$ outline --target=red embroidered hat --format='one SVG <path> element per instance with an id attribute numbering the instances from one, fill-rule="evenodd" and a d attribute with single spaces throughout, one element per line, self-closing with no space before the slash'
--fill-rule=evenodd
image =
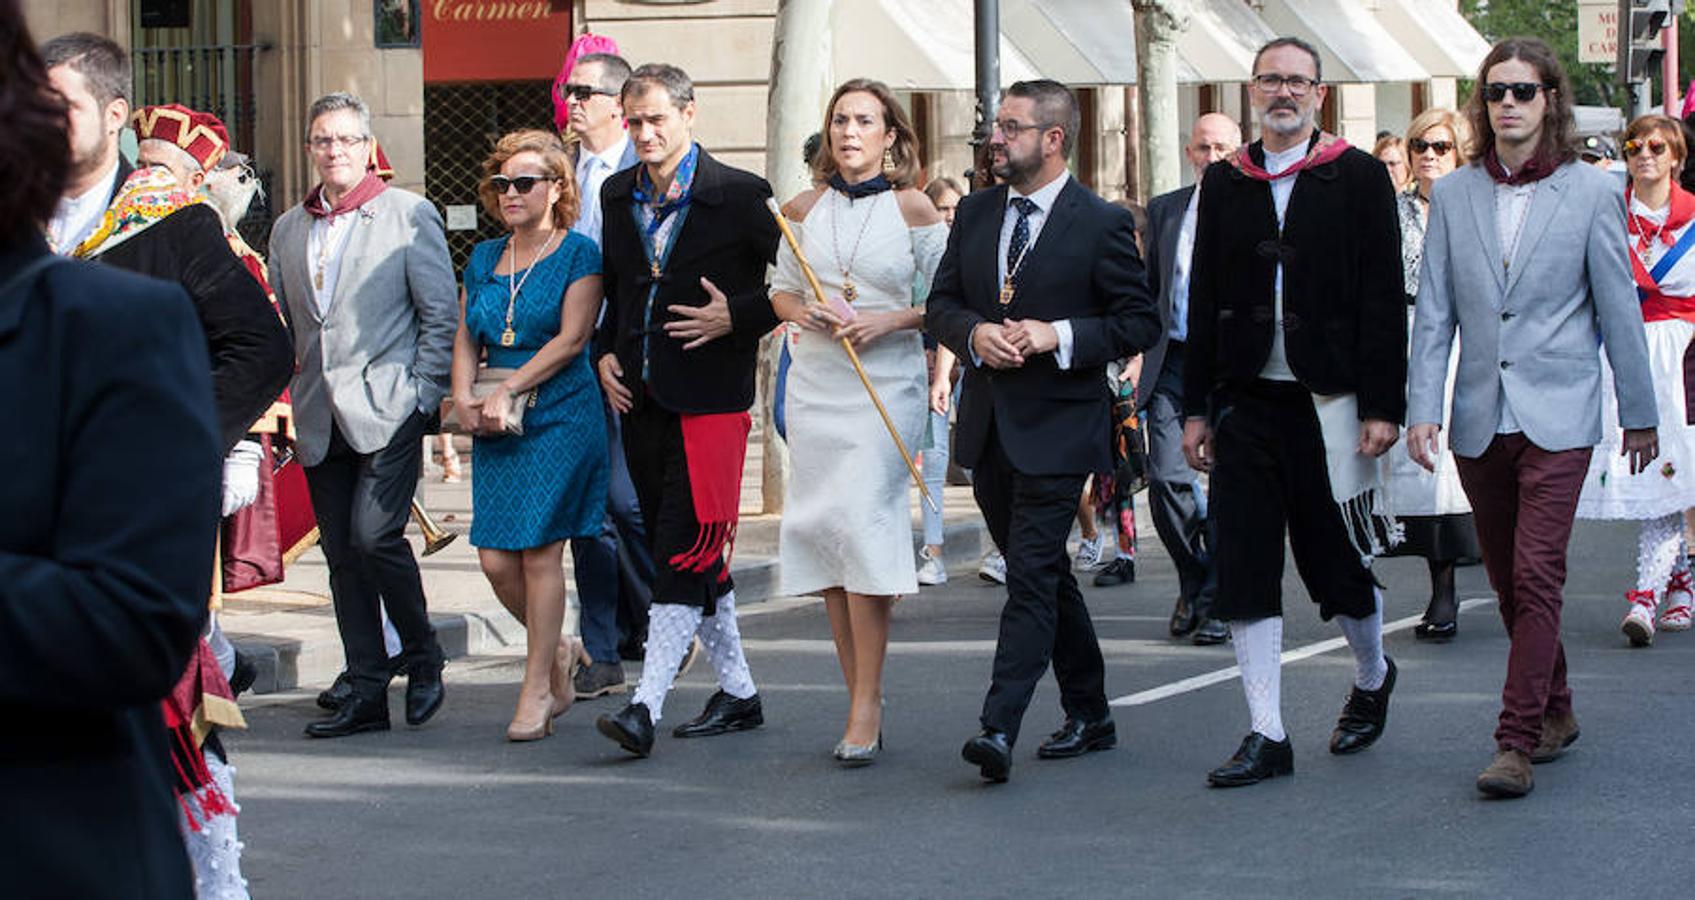
<path id="1" fill-rule="evenodd" d="M 215 115 L 192 110 L 177 104 L 142 107 L 133 114 L 131 121 L 139 140 L 161 140 L 175 145 L 187 151 L 207 172 L 214 168 L 229 150 L 229 140 L 225 126 Z"/>

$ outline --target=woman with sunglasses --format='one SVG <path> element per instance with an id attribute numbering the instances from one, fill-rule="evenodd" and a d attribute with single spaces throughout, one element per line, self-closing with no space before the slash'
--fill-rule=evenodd
<path id="1" fill-rule="evenodd" d="M 1456 565 L 1460 559 L 1481 556 L 1472 513 L 1461 485 L 1452 453 L 1442 455 L 1434 472 L 1428 472 L 1404 453 L 1392 454 L 1390 495 L 1396 516 L 1405 528 L 1405 540 L 1387 555 L 1421 557 L 1427 561 L 1432 592 L 1422 621 L 1414 628 L 1416 638 L 1446 643 L 1457 635 Z M 1403 273 L 1410 333 L 1434 182 L 1466 163 L 1464 119 L 1452 110 L 1436 108 L 1421 113 L 1409 125 L 1404 144 L 1411 167 L 1411 183 L 1396 197 L 1402 238 Z M 1450 355 L 1448 385 L 1450 406 L 1459 350 L 1457 344 Z"/>
<path id="2" fill-rule="evenodd" d="M 463 274 L 462 315 L 454 346 L 452 376 L 453 416 L 473 433 L 473 523 L 469 538 L 478 548 L 481 567 L 502 605 L 527 627 L 527 655 L 522 687 L 507 737 L 513 741 L 537 740 L 552 732 L 552 719 L 568 709 L 574 698 L 569 668 L 578 655 L 575 637 L 560 637 L 568 622 L 562 552 L 566 540 L 600 534 L 609 479 L 602 397 L 585 352 L 602 298 L 601 256 L 593 240 L 570 230 L 579 213 L 579 198 L 563 144 L 555 135 L 534 129 L 505 135 L 486 161 L 478 194 L 487 213 L 505 223 L 510 234 L 477 244 Z M 532 397 L 522 410 L 522 434 L 508 434 L 505 425 L 517 395 Z M 495 369 L 509 372 L 492 391 L 472 391 L 480 379 L 485 387 Z"/>
<path id="3" fill-rule="evenodd" d="M 1630 174 L 1625 196 L 1631 263 L 1641 304 L 1659 415 L 1660 459 L 1646 471 L 1633 476 L 1621 454 L 1616 405 L 1611 396 L 1611 367 L 1604 365 L 1603 422 L 1610 426 L 1592 457 L 1577 513 L 1579 519 L 1640 520 L 1637 585 L 1625 593 L 1627 612 L 1620 627 L 1633 647 L 1649 646 L 1657 628 L 1673 632 L 1690 629 L 1694 597 L 1685 543 L 1682 511 L 1695 505 L 1695 430 L 1689 426 L 1684 359 L 1695 331 L 1695 257 L 1695 197 L 1677 183 L 1688 153 L 1680 123 L 1670 117 L 1651 115 L 1636 119 L 1626 128 L 1622 150 Z"/>

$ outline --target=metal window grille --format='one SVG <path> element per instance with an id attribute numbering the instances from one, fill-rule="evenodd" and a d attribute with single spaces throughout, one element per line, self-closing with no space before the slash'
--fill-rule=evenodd
<path id="1" fill-rule="evenodd" d="M 477 194 L 482 164 L 502 134 L 529 128 L 554 130 L 549 81 L 518 81 L 498 83 L 425 85 L 424 102 L 426 194 L 438 206 L 474 205 L 477 209 L 477 228 L 466 231 L 448 231 L 447 238 L 456 272 L 462 272 L 476 243 L 505 234 L 505 227 L 482 210 Z"/>

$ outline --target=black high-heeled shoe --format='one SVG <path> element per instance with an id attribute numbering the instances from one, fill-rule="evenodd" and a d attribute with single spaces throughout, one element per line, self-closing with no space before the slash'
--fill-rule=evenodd
<path id="1" fill-rule="evenodd" d="M 1457 635 L 1457 605 L 1455 583 L 1455 562 L 1450 560 L 1444 561 L 1430 560 L 1429 565 L 1432 587 L 1432 596 L 1422 621 L 1415 626 L 1414 633 L 1418 640 L 1443 643 L 1453 640 Z"/>

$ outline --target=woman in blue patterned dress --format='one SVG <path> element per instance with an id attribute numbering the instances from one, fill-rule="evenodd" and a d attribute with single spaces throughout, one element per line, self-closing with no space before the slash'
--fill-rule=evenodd
<path id="1" fill-rule="evenodd" d="M 580 208 L 570 163 L 558 138 L 544 131 L 521 131 L 503 137 L 485 164 L 479 195 L 486 210 L 509 226 L 510 234 L 477 245 L 463 273 L 462 320 L 455 341 L 452 376 L 453 400 L 462 421 L 474 421 L 472 543 L 478 547 L 481 566 L 499 600 L 527 629 L 527 661 L 517 707 L 507 734 L 509 741 L 536 740 L 552 732 L 552 720 L 573 702 L 568 662 L 576 658 L 575 638 L 560 638 L 567 621 L 562 553 L 565 540 L 599 534 L 607 493 L 606 437 L 600 390 L 585 353 L 602 297 L 600 254 L 592 240 L 570 231 Z M 534 400 L 524 412 L 522 435 L 505 435 L 501 427 L 514 396 L 534 388 Z M 514 370 L 497 389 L 478 400 L 472 395 L 481 362 L 489 367 Z"/>

